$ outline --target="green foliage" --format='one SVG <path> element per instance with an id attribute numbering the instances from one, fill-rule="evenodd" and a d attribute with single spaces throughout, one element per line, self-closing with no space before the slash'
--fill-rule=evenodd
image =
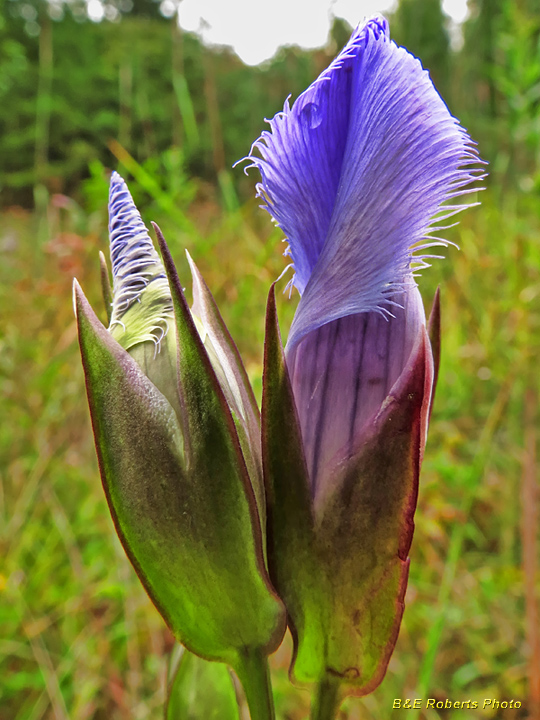
<path id="1" fill-rule="evenodd" d="M 265 128 L 262 119 L 280 110 L 287 94 L 297 97 L 347 39 L 348 29 L 344 21 L 335 21 L 327 51 L 307 52 L 283 47 L 272 60 L 257 68 L 245 67 L 228 48 L 205 49 L 195 36 L 178 31 L 174 21 L 160 17 L 156 2 L 140 2 L 131 13 L 123 13 L 121 22 L 81 22 L 81 4 L 73 3 L 60 19 L 50 20 L 43 1 L 0 0 L 0 148 L 2 205 L 32 206 L 34 186 L 41 182 L 52 192 L 63 192 L 81 199 L 82 185 L 98 162 L 105 168 L 116 167 L 122 151 L 157 178 L 158 186 L 168 191 L 173 178 L 181 173 L 223 185 L 223 172 L 249 151 L 249 144 Z M 392 37 L 419 56 L 454 113 L 463 120 L 475 138 L 482 140 L 482 151 L 496 173 L 508 174 L 507 183 L 531 174 L 538 150 L 538 22 L 534 1 L 516 3 L 511 0 L 471 0 L 470 17 L 463 26 L 464 45 L 460 52 L 450 51 L 448 18 L 442 13 L 440 0 L 402 0 L 392 20 Z M 252 183 L 234 174 L 235 193 L 245 200 L 251 194 Z M 32 22 L 41 32 L 37 35 L 28 29 L 28 7 L 36 14 Z M 183 208 L 183 198 L 174 197 L 174 204 Z"/>
<path id="2" fill-rule="evenodd" d="M 536 2 L 515 3 L 511 0 L 476 0 L 471 4 L 471 14 L 464 26 L 464 46 L 457 59 L 459 75 L 456 79 L 456 102 L 463 110 L 463 117 L 474 137 L 482 140 L 483 156 L 492 163 L 491 172 L 507 188 L 515 187 L 516 183 L 524 183 L 524 189 L 529 190 L 535 185 L 540 145 L 540 27 Z"/>
<path id="3" fill-rule="evenodd" d="M 52 21 L 38 2 L 37 36 L 28 36 L 24 19 L 18 12 L 7 12 L 0 26 L 1 58 L 4 69 L 0 85 L 0 98 L 10 98 L 0 105 L 0 155 L 3 164 L 0 185 L 3 206 L 15 203 L 31 205 L 33 184 L 44 181 L 50 190 L 75 194 L 96 160 L 106 167 L 116 167 L 114 141 L 138 163 L 166 164 L 171 149 L 181 150 L 188 174 L 215 181 L 219 173 L 249 152 L 249 144 L 263 129 L 262 119 L 279 111 L 287 94 L 298 95 L 328 62 L 328 56 L 284 49 L 264 68 L 248 68 L 228 49 L 206 51 L 195 36 L 180 33 L 172 21 L 138 12 L 124 16 L 120 24 L 83 22 L 76 12 L 66 12 L 61 21 Z M 23 0 L 0 0 L 13 10 L 21 7 Z"/>
<path id="4" fill-rule="evenodd" d="M 476 110 L 492 118 L 496 117 L 498 112 L 498 103 L 493 75 L 494 68 L 496 61 L 496 40 L 500 25 L 501 17 L 504 6 L 509 4 L 508 0 L 474 0 L 470 5 L 470 16 L 464 26 L 464 36 L 465 42 L 462 55 L 462 59 L 468 72 L 467 83 L 469 90 L 473 90 L 473 96 L 470 101 L 475 104 Z"/>
<path id="5" fill-rule="evenodd" d="M 441 0 L 401 0 L 392 20 L 391 31 L 393 39 L 400 45 L 405 46 L 408 50 L 421 59 L 425 68 L 429 69 L 432 80 L 439 91 L 448 102 L 449 86 L 449 71 L 450 57 L 449 36 L 447 28 L 448 21 L 442 11 Z"/>

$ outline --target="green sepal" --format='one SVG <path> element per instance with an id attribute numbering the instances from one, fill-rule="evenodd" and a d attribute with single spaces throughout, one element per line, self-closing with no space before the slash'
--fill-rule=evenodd
<path id="1" fill-rule="evenodd" d="M 168 695 L 165 716 L 165 720 L 240 720 L 240 714 L 234 684 L 228 667 L 222 663 L 207 661 L 182 648 L 180 657 L 176 663 L 168 689 Z"/>
<path id="2" fill-rule="evenodd" d="M 412 537 L 420 465 L 433 380 L 433 357 L 426 331 L 423 327 L 408 363 L 356 454 L 340 469 L 329 492 L 315 505 L 310 493 L 294 399 L 281 344 L 272 289 L 269 297 L 266 330 L 262 417 L 263 464 L 267 489 L 269 570 L 273 581 L 286 606 L 295 646 L 291 673 L 298 682 L 317 682 L 320 689 L 329 688 L 332 696 L 327 703 L 331 709 L 346 694 L 365 695 L 381 682 L 396 641 L 403 612 L 409 562 L 407 556 Z M 316 703 L 314 717 L 324 717 L 324 693 Z"/>
<path id="3" fill-rule="evenodd" d="M 95 440 L 104 489 L 119 537 L 145 588 L 177 639 L 200 656 L 234 664 L 247 647 L 274 649 L 282 638 L 284 627 L 283 606 L 271 588 L 262 559 L 260 532 L 252 491 L 243 475 L 233 436 L 227 434 L 229 427 L 220 416 L 223 408 L 210 391 L 216 377 L 208 378 L 207 365 L 193 367 L 199 360 L 193 351 L 193 332 L 178 322 L 182 361 L 178 363 L 186 385 L 181 394 L 185 403 L 186 427 L 182 427 L 173 408 L 135 362 L 100 323 L 76 282 L 74 290 L 80 344 Z"/>
<path id="4" fill-rule="evenodd" d="M 206 597 L 221 621 L 215 625 L 215 633 L 220 631 L 224 639 L 223 644 L 235 649 L 235 653 L 217 657 L 236 668 L 248 649 L 256 649 L 267 655 L 279 646 L 285 630 L 285 610 L 270 582 L 264 561 L 261 525 L 257 505 L 231 412 L 195 325 L 167 245 L 159 228 L 154 224 L 172 296 L 178 351 L 178 379 L 183 418 L 184 449 L 189 477 L 193 478 L 192 492 L 197 503 L 204 496 L 204 523 L 209 528 L 215 527 L 207 549 L 219 555 L 222 566 L 219 583 L 206 582 L 200 586 L 211 596 Z M 196 651 L 205 657 L 213 657 L 209 653 Z"/>
<path id="5" fill-rule="evenodd" d="M 200 322 L 203 342 L 232 414 L 245 461 L 254 491 L 262 527 L 263 540 L 265 533 L 265 519 L 266 513 L 261 454 L 260 421 L 260 414 L 252 388 L 237 347 L 228 330 L 211 293 L 200 272 L 188 252 L 186 252 L 193 279 L 193 304 L 190 313 Z"/>
<path id="6" fill-rule="evenodd" d="M 267 499 L 267 543 L 268 561 L 271 578 L 287 609 L 289 625 L 294 639 L 295 655 L 300 651 L 305 661 L 301 668 L 295 668 L 294 679 L 301 683 L 316 680 L 324 673 L 324 625 L 323 618 L 328 590 L 325 576 L 319 565 L 316 547 L 316 530 L 300 428 L 293 393 L 285 360 L 276 309 L 274 283 L 270 289 L 267 305 L 264 356 L 262 409 L 261 413 L 263 466 Z"/>

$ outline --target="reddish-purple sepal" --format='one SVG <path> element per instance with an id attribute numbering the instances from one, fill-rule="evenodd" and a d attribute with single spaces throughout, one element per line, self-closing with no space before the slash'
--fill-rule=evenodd
<path id="1" fill-rule="evenodd" d="M 434 297 L 427 325 L 428 334 L 431 346 L 433 358 L 433 386 L 430 409 L 429 411 L 428 422 L 430 418 L 438 379 L 440 363 L 441 347 L 440 307 L 440 288 L 437 287 Z"/>
<path id="2" fill-rule="evenodd" d="M 433 384 L 433 356 L 426 329 L 422 326 L 407 364 L 385 400 L 369 431 L 362 435 L 359 446 L 337 469 L 323 494 L 317 493 L 315 501 L 310 492 L 294 399 L 281 347 L 272 292 L 268 304 L 262 419 L 263 461 L 268 497 L 268 552 L 271 577 L 286 606 L 295 643 L 294 676 L 300 682 L 317 682 L 322 686 L 342 688 L 335 693 L 363 695 L 372 691 L 383 679 L 397 637 L 403 612 L 409 562 L 408 553 L 413 534 L 420 465 L 423 452 Z"/>
<path id="3" fill-rule="evenodd" d="M 341 679 L 345 692 L 362 695 L 372 692 L 382 680 L 396 642 L 403 612 L 409 564 L 408 555 L 414 528 L 413 518 L 418 496 L 418 482 L 433 382 L 433 359 L 427 333 L 422 330 L 407 366 L 386 400 L 369 433 L 355 454 L 341 469 L 339 481 L 317 510 L 317 536 L 320 559 L 332 588 L 325 616 L 325 674 Z"/>

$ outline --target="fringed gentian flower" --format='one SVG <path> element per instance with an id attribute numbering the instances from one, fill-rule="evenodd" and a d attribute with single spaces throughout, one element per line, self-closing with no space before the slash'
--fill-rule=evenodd
<path id="1" fill-rule="evenodd" d="M 263 459 L 269 506 L 269 560 L 271 576 L 286 605 L 295 643 L 294 672 L 299 681 L 319 681 L 314 718 L 332 717 L 343 693 L 366 694 L 380 684 L 396 641 L 402 614 L 420 466 L 424 449 L 438 355 L 438 304 L 434 305 L 429 341 L 422 301 L 414 279 L 417 270 L 428 265 L 430 246 L 448 244 L 434 235 L 445 220 L 467 206 L 454 201 L 479 174 L 477 153 L 466 131 L 453 118 L 418 60 L 390 40 L 387 20 L 377 16 L 358 27 L 339 56 L 290 107 L 288 100 L 253 147 L 249 159 L 262 175 L 257 194 L 288 239 L 294 274 L 292 281 L 301 297 L 289 334 L 283 362 L 272 292 L 268 308 L 263 405 Z"/>
<path id="2" fill-rule="evenodd" d="M 145 588 L 178 640 L 193 652 L 205 658 L 230 664 L 242 680 L 254 717 L 271 718 L 272 703 L 267 680 L 266 655 L 277 647 L 284 633 L 284 608 L 270 585 L 264 558 L 264 495 L 262 484 L 259 413 L 243 364 L 206 285 L 192 261 L 194 305 L 193 316 L 186 303 L 169 251 L 157 227 L 163 263 L 158 255 L 122 178 L 112 173 L 109 206 L 113 287 L 108 330 L 101 324 L 75 281 L 75 304 L 88 397 L 102 481 L 117 532 Z M 107 267 L 102 263 L 104 296 L 111 297 Z"/>

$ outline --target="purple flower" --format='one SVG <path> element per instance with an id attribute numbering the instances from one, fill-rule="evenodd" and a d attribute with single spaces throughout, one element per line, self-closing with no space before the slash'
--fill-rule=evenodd
<path id="1" fill-rule="evenodd" d="M 262 175 L 257 194 L 288 239 L 294 275 L 291 281 L 301 295 L 285 349 L 286 365 L 281 361 L 273 301 L 269 302 L 263 402 L 263 452 L 269 511 L 269 560 L 274 583 L 286 605 L 295 642 L 295 674 L 299 679 L 320 681 L 322 708 L 339 701 L 338 685 L 351 685 L 359 695 L 371 691 L 382 679 L 398 633 L 406 584 L 420 469 L 438 361 L 438 304 L 435 310 L 430 344 L 422 301 L 415 280 L 418 270 L 427 267 L 432 246 L 449 244 L 437 236 L 447 219 L 467 206 L 454 198 L 477 189 L 466 187 L 481 176 L 478 154 L 469 136 L 450 113 L 418 60 L 390 40 L 387 20 L 376 16 L 358 27 L 339 56 L 290 107 L 288 101 L 253 146 L 249 159 Z"/>
<path id="2" fill-rule="evenodd" d="M 102 284 L 110 327 L 104 327 L 74 280 L 74 304 L 92 426 L 103 486 L 119 538 L 147 592 L 176 638 L 197 656 L 230 664 L 244 686 L 249 707 L 265 707 L 269 718 L 272 710 L 266 656 L 280 644 L 285 628 L 284 606 L 271 587 L 265 563 L 264 526 L 265 519 L 259 412 L 242 361 L 209 290 L 190 257 L 194 305 L 190 312 L 171 256 L 160 229 L 154 225 L 161 253 L 160 258 L 122 177 L 112 173 L 109 200 L 109 224 L 113 282 L 111 293 L 108 267 L 102 257 Z"/>
<path id="3" fill-rule="evenodd" d="M 440 223 L 468 205 L 451 203 L 455 197 L 474 190 L 463 189 L 478 177 L 478 154 L 466 131 L 453 119 L 419 60 L 390 40 L 387 20 L 378 16 L 357 27 L 343 51 L 290 108 L 288 101 L 253 146 L 249 158 L 263 178 L 257 186 L 258 195 L 288 239 L 294 274 L 291 282 L 302 295 L 288 337 L 286 354 L 300 420 L 311 484 L 315 494 L 328 478 L 332 467 L 353 451 L 405 366 L 426 319 L 414 276 L 434 256 L 426 253 L 432 246 L 449 244 L 432 234 L 442 229 Z"/>

